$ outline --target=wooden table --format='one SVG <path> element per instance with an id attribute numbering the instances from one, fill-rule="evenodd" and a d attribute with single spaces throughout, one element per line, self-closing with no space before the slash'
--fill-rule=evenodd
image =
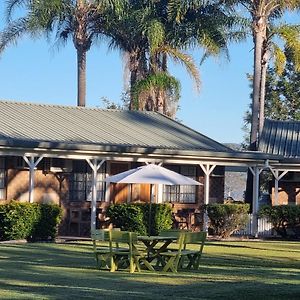
<path id="1" fill-rule="evenodd" d="M 157 259 L 157 264 L 161 263 L 163 265 L 163 261 L 160 255 L 160 253 L 166 251 L 167 247 L 174 241 L 177 240 L 177 237 L 173 236 L 138 236 L 138 241 L 141 241 L 146 246 L 148 255 L 148 261 L 151 262 L 155 259 Z M 155 248 L 155 247 L 158 243 L 162 243 L 159 247 Z"/>

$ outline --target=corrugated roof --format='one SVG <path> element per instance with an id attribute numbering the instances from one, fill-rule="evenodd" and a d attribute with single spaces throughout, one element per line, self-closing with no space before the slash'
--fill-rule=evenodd
<path id="1" fill-rule="evenodd" d="M 179 150 L 213 151 L 220 152 L 232 152 L 232 150 L 221 144 L 161 114 L 153 112 L 139 111 L 107 110 L 92 108 L 50 105 L 5 101 L 0 101 L 0 141 L 12 144 L 19 143 L 23 143 L 28 146 L 33 145 L 36 147 L 36 142 L 48 142 L 54 145 L 63 144 L 73 145 L 77 148 L 81 146 L 91 145 L 102 146 L 120 146 L 162 149 Z"/>
<path id="2" fill-rule="evenodd" d="M 264 126 L 259 144 L 259 150 L 265 153 L 273 154 L 277 155 L 281 155 L 287 158 L 300 158 L 300 121 L 282 121 L 265 119 Z"/>

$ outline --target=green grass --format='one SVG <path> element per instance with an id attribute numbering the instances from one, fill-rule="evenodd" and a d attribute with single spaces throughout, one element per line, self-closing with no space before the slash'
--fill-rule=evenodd
<path id="1" fill-rule="evenodd" d="M 130 299 L 257 299 L 300 299 L 300 242 L 295 242 L 249 241 L 245 242 L 208 242 L 204 249 L 201 267 L 198 271 L 187 271 L 176 274 L 167 273 L 166 274 L 146 272 L 130 274 L 124 271 L 119 271 L 112 273 L 95 269 L 95 263 L 90 243 L 64 244 L 41 243 L 18 245 L 0 245 L 0 299 L 119 299 L 123 300 Z"/>

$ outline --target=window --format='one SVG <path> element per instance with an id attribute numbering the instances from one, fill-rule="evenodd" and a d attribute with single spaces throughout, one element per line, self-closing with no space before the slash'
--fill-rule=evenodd
<path id="1" fill-rule="evenodd" d="M 80 162 L 74 162 L 74 171 L 70 174 L 69 181 L 70 185 L 69 196 L 70 201 L 92 201 L 92 185 L 93 175 L 90 169 L 84 161 Z M 105 200 L 105 182 L 101 181 L 105 178 L 106 170 L 105 165 L 103 165 L 97 174 L 97 201 Z"/>
<path id="2" fill-rule="evenodd" d="M 5 180 L 6 175 L 5 168 L 5 159 L 4 157 L 0 157 L 0 199 L 4 199 L 6 198 L 5 191 L 6 193 Z"/>
<path id="3" fill-rule="evenodd" d="M 179 186 L 175 185 L 177 186 L 164 186 L 164 201 L 167 202 L 191 203 L 195 203 L 196 201 L 196 191 L 197 187 L 192 185 L 183 185 Z M 192 179 L 196 180 L 196 167 L 194 166 L 167 166 L 165 167 L 169 169 L 188 177 Z"/>

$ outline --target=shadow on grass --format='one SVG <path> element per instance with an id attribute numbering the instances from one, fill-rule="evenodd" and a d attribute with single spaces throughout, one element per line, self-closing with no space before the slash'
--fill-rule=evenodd
<path id="1" fill-rule="evenodd" d="M 240 248 L 247 249 L 264 250 L 271 251 L 269 250 L 281 252 L 287 250 L 290 252 L 300 253 L 300 242 L 294 242 L 296 241 L 290 242 L 285 242 L 287 243 L 281 242 L 261 242 L 258 244 L 263 245 L 260 247 L 256 247 L 255 245 L 257 242 L 248 243 L 248 246 L 247 242 L 243 241 L 239 242 L 238 241 L 234 242 L 230 242 L 226 243 L 218 242 L 217 243 L 213 242 L 208 242 L 207 245 L 212 246 L 230 248 Z M 266 247 L 262 247 L 265 243 Z M 282 246 L 284 243 L 285 247 Z"/>
<path id="2" fill-rule="evenodd" d="M 7 299 L 134 299 L 162 299 L 166 298 L 179 299 L 263 299 L 298 299 L 300 294 L 299 261 L 283 261 L 265 260 L 264 256 L 256 257 L 247 256 L 242 253 L 221 255 L 217 253 L 205 253 L 202 260 L 202 267 L 197 271 L 181 272 L 177 274 L 144 272 L 132 274 L 123 271 L 112 273 L 95 269 L 95 262 L 90 244 L 60 245 L 59 244 L 0 245 L 0 299 Z M 226 250 L 220 246 L 220 251 Z"/>

